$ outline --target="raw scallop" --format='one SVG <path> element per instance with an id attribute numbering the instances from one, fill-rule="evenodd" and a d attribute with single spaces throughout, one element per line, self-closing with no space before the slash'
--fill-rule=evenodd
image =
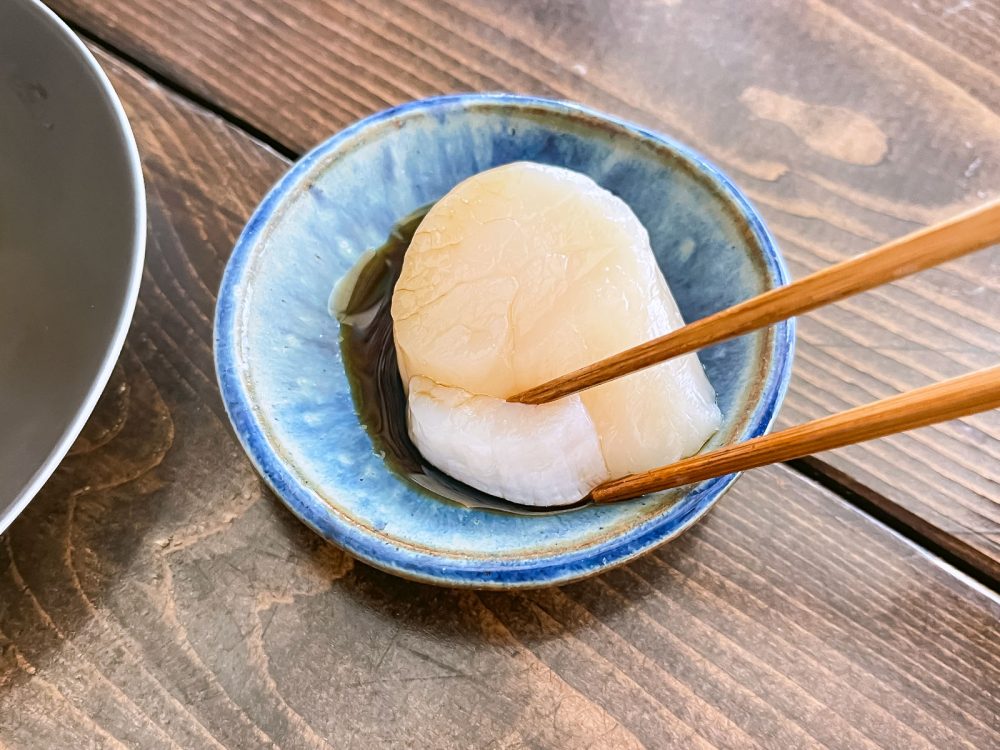
<path id="1" fill-rule="evenodd" d="M 498 398 L 471 394 L 459 388 L 441 386 L 426 378 L 416 376 L 410 380 L 408 398 L 408 421 L 411 437 L 426 459 L 443 471 L 481 490 L 528 505 L 561 505 L 573 503 L 588 493 L 593 487 L 609 478 L 596 430 L 578 395 L 539 406 L 510 403 Z M 455 439 L 460 439 L 461 447 L 456 450 Z"/>
<path id="2" fill-rule="evenodd" d="M 395 342 L 404 386 L 417 376 L 476 395 L 500 399 L 680 327 L 684 323 L 650 247 L 648 233 L 627 205 L 586 176 L 560 168 L 521 161 L 483 172 L 460 183 L 427 213 L 408 248 L 392 302 Z M 696 356 L 691 354 L 583 392 L 580 397 L 592 424 L 610 478 L 667 464 L 697 451 L 721 423 L 714 393 Z M 490 480 L 472 476 L 479 464 L 461 457 L 483 448 L 473 443 L 483 434 L 498 435 L 502 426 L 495 424 L 477 431 L 449 430 L 454 477 L 520 503 L 528 496 L 500 475 L 526 472 L 523 465 L 492 466 Z M 411 436 L 423 452 L 432 428 L 421 423 L 421 413 L 411 411 Z M 513 412 L 492 408 L 483 409 L 480 419 L 493 421 L 502 410 L 507 420 Z M 537 469 L 537 486 L 549 485 L 544 466 Z M 575 422 L 573 444 L 589 439 Z M 552 442 L 569 440 L 565 432 L 555 431 L 549 438 Z M 510 423 L 512 435 L 526 432 Z M 581 486 L 597 481 L 583 476 Z M 448 451 L 437 444 L 435 456 Z"/>

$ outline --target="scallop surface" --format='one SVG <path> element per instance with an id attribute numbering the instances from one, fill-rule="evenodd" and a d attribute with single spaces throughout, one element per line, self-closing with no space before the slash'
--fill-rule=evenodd
<path id="1" fill-rule="evenodd" d="M 566 169 L 520 161 L 483 172 L 460 183 L 428 212 L 408 248 L 392 300 L 395 342 L 404 386 L 417 377 L 473 395 L 501 399 L 677 328 L 684 323 L 651 249 L 648 234 L 628 205 L 586 176 Z M 659 466 L 696 452 L 721 423 L 714 392 L 693 353 L 586 391 L 578 396 L 597 438 L 608 475 L 613 478 Z M 476 482 L 472 468 L 450 470 L 456 478 L 516 502 L 526 502 L 504 481 Z M 456 433 L 452 440 L 456 455 L 482 448 L 473 442 L 503 429 L 521 432 L 510 421 L 491 425 L 465 441 Z M 418 448 L 434 463 L 438 462 L 424 451 L 430 433 L 411 410 L 411 434 Z M 572 436 L 563 431 L 548 436 L 572 446 L 588 439 L 582 422 L 575 421 Z M 492 408 L 483 408 L 480 420 L 518 420 L 526 412 Z M 524 465 L 495 466 L 496 472 L 524 473 Z M 543 467 L 533 470 L 539 488 L 548 482 Z M 479 466 L 458 457 L 453 466 Z"/>
<path id="2" fill-rule="evenodd" d="M 426 459 L 443 471 L 483 491 L 527 505 L 544 506 L 571 504 L 587 494 L 593 487 L 609 478 L 596 431 L 585 407 L 577 395 L 539 406 L 510 403 L 498 398 L 472 394 L 459 388 L 442 386 L 417 375 L 411 379 L 408 396 L 408 425 L 411 438 Z"/>

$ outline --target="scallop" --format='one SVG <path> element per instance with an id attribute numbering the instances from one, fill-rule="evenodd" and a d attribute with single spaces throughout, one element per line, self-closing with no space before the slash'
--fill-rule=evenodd
<path id="1" fill-rule="evenodd" d="M 424 377 L 416 376 L 410 380 L 408 398 L 408 425 L 411 438 L 427 460 L 443 471 L 483 491 L 527 505 L 539 506 L 571 504 L 587 494 L 593 487 L 609 478 L 596 429 L 579 396 L 571 396 L 552 403 L 535 406 L 513 403 L 498 398 L 473 394 L 459 388 L 442 386 Z"/>
<path id="2" fill-rule="evenodd" d="M 499 403 L 515 393 L 678 328 L 684 322 L 652 251 L 647 231 L 626 203 L 585 176 L 567 169 L 520 161 L 482 172 L 463 181 L 434 205 L 420 225 L 405 256 L 391 306 L 400 374 L 410 394 L 410 434 L 427 459 L 462 481 L 515 502 L 556 505 L 565 502 L 563 491 L 546 495 L 545 488 L 570 488 L 582 496 L 600 481 L 666 464 L 696 452 L 719 427 L 720 415 L 713 390 L 695 354 L 687 355 L 583 392 L 561 407 L 568 411 L 558 419 L 540 413 L 553 405 L 530 406 Z M 529 461 L 529 454 L 551 456 L 553 446 L 569 454 L 597 439 L 605 474 L 589 459 L 550 463 Z M 505 433 L 524 443 L 526 451 L 514 451 L 512 443 L 490 453 L 481 442 L 501 440 Z M 463 401 L 427 388 L 427 382 L 471 396 Z M 437 398 L 435 408 L 414 408 L 414 383 L 418 399 Z M 564 474 L 571 466 L 578 473 L 575 482 L 567 482 Z M 461 411 L 447 418 L 447 408 Z"/>

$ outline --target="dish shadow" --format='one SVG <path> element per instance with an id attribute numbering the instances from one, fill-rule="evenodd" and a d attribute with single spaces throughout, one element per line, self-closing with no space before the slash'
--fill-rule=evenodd
<path id="1" fill-rule="evenodd" d="M 345 598 L 360 612 L 391 628 L 421 634 L 421 638 L 477 644 L 496 643 L 498 626 L 507 631 L 525 646 L 569 635 L 593 618 L 602 619 L 637 605 L 653 592 L 669 593 L 671 574 L 670 560 L 675 556 L 690 555 L 698 540 L 697 525 L 687 533 L 642 557 L 657 556 L 665 565 L 643 565 L 641 574 L 635 570 L 641 558 L 589 578 L 560 586 L 526 589 L 506 590 L 445 587 L 402 578 L 357 560 L 304 527 L 268 489 L 282 533 L 298 538 L 308 550 L 313 565 L 329 573 L 332 584 L 327 604 L 342 603 Z M 588 600 L 585 617 L 579 600 Z M 339 556 L 350 560 L 348 572 Z M 330 549 L 336 551 L 337 558 L 331 559 Z"/>

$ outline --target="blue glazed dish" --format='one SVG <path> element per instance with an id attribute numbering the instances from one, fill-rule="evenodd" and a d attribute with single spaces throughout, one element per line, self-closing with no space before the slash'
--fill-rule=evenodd
<path id="1" fill-rule="evenodd" d="M 733 475 L 615 505 L 589 506 L 551 515 L 520 515 L 464 507 L 431 495 L 389 471 L 357 416 L 341 356 L 338 324 L 327 311 L 331 289 L 367 249 L 382 245 L 397 221 L 440 198 L 458 182 L 483 170 L 520 159 L 553 164 L 583 172 L 626 201 L 649 231 L 653 247 L 685 319 L 695 320 L 787 281 L 787 272 L 773 240 L 754 209 L 722 173 L 692 151 L 664 137 L 575 104 L 503 94 L 467 94 L 420 100 L 371 116 L 324 142 L 297 162 L 262 201 L 237 242 L 222 280 L 215 320 L 216 367 L 225 405 L 241 442 L 260 473 L 286 505 L 313 530 L 366 562 L 397 575 L 435 584 L 484 588 L 533 587 L 566 583 L 617 566 L 679 535 L 703 516 L 737 477 Z M 702 351 L 701 359 L 718 395 L 724 423 L 705 449 L 765 434 L 773 422 L 790 375 L 795 327 L 788 322 Z"/>

